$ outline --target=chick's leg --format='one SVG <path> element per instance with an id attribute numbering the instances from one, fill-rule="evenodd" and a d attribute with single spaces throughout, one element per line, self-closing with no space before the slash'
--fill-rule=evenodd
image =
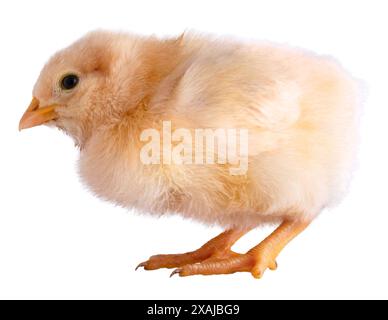
<path id="1" fill-rule="evenodd" d="M 250 272 L 256 278 L 261 278 L 264 272 L 268 268 L 274 271 L 277 267 L 276 258 L 281 251 L 289 242 L 306 228 L 309 223 L 304 221 L 284 221 L 275 231 L 258 245 L 250 250 L 245 254 L 236 255 L 226 259 L 222 259 L 215 257 L 198 264 L 193 264 L 187 265 L 175 270 L 171 275 L 178 274 L 181 276 L 200 275 L 229 274 L 237 272 Z"/>
<path id="2" fill-rule="evenodd" d="M 237 240 L 247 232 L 247 230 L 243 231 L 243 230 L 232 229 L 224 232 L 215 238 L 211 240 L 197 250 L 181 254 L 169 254 L 152 256 L 149 260 L 140 264 L 137 268 L 143 267 L 147 270 L 153 270 L 163 268 L 174 268 L 196 263 L 201 262 L 211 257 L 230 257 L 235 255 L 230 249 Z"/>

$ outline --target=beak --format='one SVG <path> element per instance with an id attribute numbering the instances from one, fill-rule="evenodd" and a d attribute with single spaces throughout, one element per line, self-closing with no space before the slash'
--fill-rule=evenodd
<path id="1" fill-rule="evenodd" d="M 46 106 L 42 107 L 39 106 L 39 100 L 34 97 L 31 102 L 29 106 L 23 115 L 20 121 L 19 126 L 19 131 L 36 126 L 43 124 L 49 121 L 57 118 L 57 115 L 55 111 L 55 105 Z"/>

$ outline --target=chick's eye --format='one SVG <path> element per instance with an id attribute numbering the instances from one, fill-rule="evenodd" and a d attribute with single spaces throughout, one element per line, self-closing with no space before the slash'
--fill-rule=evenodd
<path id="1" fill-rule="evenodd" d="M 79 80 L 78 76 L 71 74 L 63 77 L 61 81 L 61 88 L 65 90 L 69 90 L 72 89 L 78 85 Z"/>

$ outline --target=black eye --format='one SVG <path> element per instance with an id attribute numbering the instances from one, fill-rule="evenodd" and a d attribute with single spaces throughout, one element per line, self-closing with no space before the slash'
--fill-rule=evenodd
<path id="1" fill-rule="evenodd" d="M 79 80 L 78 76 L 73 74 L 69 74 L 69 75 L 64 76 L 62 80 L 61 81 L 61 88 L 65 90 L 69 90 L 72 89 L 78 85 Z"/>

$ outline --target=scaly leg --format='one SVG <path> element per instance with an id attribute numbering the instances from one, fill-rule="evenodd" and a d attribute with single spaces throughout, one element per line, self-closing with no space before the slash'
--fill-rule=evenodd
<path id="1" fill-rule="evenodd" d="M 245 254 L 240 255 L 236 254 L 235 256 L 225 259 L 211 258 L 201 263 L 186 265 L 174 271 L 171 275 L 178 274 L 181 276 L 200 275 L 229 274 L 237 272 L 251 272 L 255 278 L 261 278 L 267 268 L 274 270 L 277 268 L 276 259 L 278 255 L 285 246 L 308 226 L 310 222 L 302 221 L 291 221 L 287 220 L 282 223 L 275 231 L 258 245 Z"/>
<path id="2" fill-rule="evenodd" d="M 208 242 L 196 251 L 180 254 L 174 254 L 158 255 L 152 256 L 149 260 L 138 265 L 137 269 L 143 266 L 145 270 L 153 270 L 163 268 L 175 268 L 200 262 L 204 261 L 211 257 L 218 258 L 222 257 L 225 258 L 238 255 L 230 250 L 234 243 L 242 236 L 248 232 L 248 230 L 243 231 L 243 230 L 233 229 L 226 231 Z"/>

